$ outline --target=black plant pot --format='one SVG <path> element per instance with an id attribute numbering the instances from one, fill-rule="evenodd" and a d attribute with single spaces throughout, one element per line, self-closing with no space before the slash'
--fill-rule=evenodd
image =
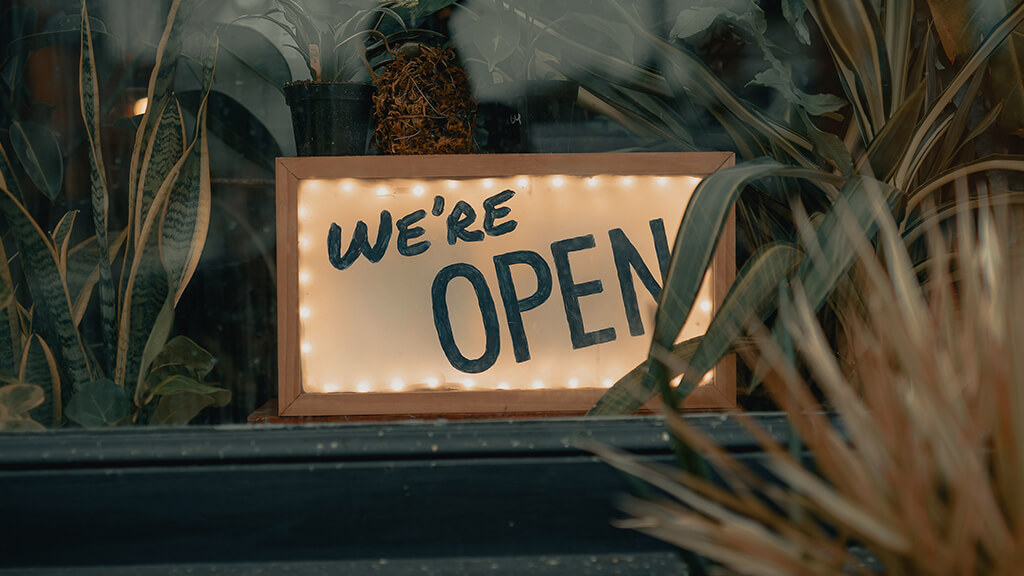
<path id="1" fill-rule="evenodd" d="M 290 106 L 297 156 L 332 156 L 361 155 L 365 153 L 371 112 L 371 97 L 374 89 L 372 85 L 345 83 L 333 83 L 303 81 L 287 83 L 284 87 L 286 102 Z"/>
<path id="2" fill-rule="evenodd" d="M 566 80 L 535 80 L 490 85 L 478 92 L 479 112 L 488 141 L 480 146 L 482 151 L 490 153 L 540 153 L 571 152 L 572 123 L 578 91 L 578 83 Z"/>

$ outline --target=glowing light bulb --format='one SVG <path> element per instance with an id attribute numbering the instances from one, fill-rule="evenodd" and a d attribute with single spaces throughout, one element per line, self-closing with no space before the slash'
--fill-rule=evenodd
<path id="1" fill-rule="evenodd" d="M 365 381 L 360 381 L 356 387 L 356 391 L 360 393 L 366 393 L 372 391 L 372 386 L 369 382 Z"/>
<path id="2" fill-rule="evenodd" d="M 531 384 L 531 388 L 536 389 L 541 389 L 545 388 L 545 383 L 544 385 L 543 381 L 538 380 L 534 380 Z"/>
<path id="3" fill-rule="evenodd" d="M 439 381 L 437 378 L 429 377 L 431 378 L 426 378 L 424 381 L 427 386 L 432 389 L 437 388 L 439 385 Z"/>
<path id="4" fill-rule="evenodd" d="M 301 350 L 303 354 L 309 354 L 311 353 L 313 349 L 312 345 L 308 342 L 304 342 L 301 346 Z"/>
<path id="5" fill-rule="evenodd" d="M 311 280 L 311 274 L 307 271 L 301 271 L 299 274 L 299 282 L 302 284 L 308 284 Z"/>
<path id="6" fill-rule="evenodd" d="M 621 179 L 621 182 L 622 186 L 627 187 L 632 186 L 634 182 L 634 178 L 630 176 L 626 176 Z"/>
<path id="7" fill-rule="evenodd" d="M 141 98 L 136 101 L 133 106 L 133 115 L 140 115 L 145 114 L 148 108 L 148 98 Z"/>
<path id="8" fill-rule="evenodd" d="M 465 389 L 472 389 L 476 384 L 474 380 L 471 379 L 467 379 L 462 382 Z"/>
<path id="9" fill-rule="evenodd" d="M 552 186 L 556 188 L 560 188 L 564 186 L 565 182 L 564 178 L 560 176 L 555 176 L 557 177 L 552 178 L 551 182 Z"/>
<path id="10" fill-rule="evenodd" d="M 449 189 L 456 189 L 458 186 L 458 181 L 453 180 L 449 180 L 446 184 Z"/>
<path id="11" fill-rule="evenodd" d="M 490 189 L 493 187 L 494 183 L 492 179 L 484 179 L 481 183 L 482 187 L 485 189 Z"/>
<path id="12" fill-rule="evenodd" d="M 595 188 L 599 185 L 598 178 L 596 177 L 591 177 L 586 180 L 586 185 L 591 188 Z"/>
<path id="13" fill-rule="evenodd" d="M 309 308 L 307 307 L 303 307 L 301 308 L 300 309 L 300 317 L 305 319 L 310 317 L 311 316 L 311 312 Z"/>
<path id="14" fill-rule="evenodd" d="M 421 184 L 416 184 L 412 189 L 413 195 L 418 197 L 425 195 L 425 187 Z"/>
<path id="15" fill-rule="evenodd" d="M 341 386 L 335 382 L 328 382 L 323 385 L 323 393 L 332 393 L 341 391 Z"/>
<path id="16" fill-rule="evenodd" d="M 529 180 L 525 177 L 519 177 L 516 181 L 516 185 L 520 188 L 525 188 L 529 185 Z"/>
<path id="17" fill-rule="evenodd" d="M 347 193 L 351 193 L 354 189 L 354 185 L 352 181 L 348 180 L 346 180 L 342 185 L 342 190 Z"/>
<path id="18" fill-rule="evenodd" d="M 710 312 L 712 308 L 712 304 L 710 300 L 706 299 L 700 301 L 699 306 L 701 311 L 706 312 Z"/>
<path id="19" fill-rule="evenodd" d="M 506 382 L 502 382 L 498 384 L 496 388 L 499 390 L 508 390 L 510 389 L 510 385 Z"/>
<path id="20" fill-rule="evenodd" d="M 573 389 L 574 389 L 578 388 L 580 383 L 578 379 L 576 378 L 572 378 L 568 380 L 568 388 Z"/>
<path id="21" fill-rule="evenodd" d="M 305 250 L 311 248 L 312 244 L 308 236 L 299 236 L 298 240 L 300 248 Z"/>
<path id="22" fill-rule="evenodd" d="M 602 387 L 606 388 L 610 388 L 614 385 L 614 381 L 611 379 L 603 379 L 601 383 Z"/>
<path id="23" fill-rule="evenodd" d="M 659 186 L 663 187 L 667 185 L 669 181 L 668 182 L 668 178 L 664 177 L 660 177 L 656 178 L 656 184 Z"/>
<path id="24" fill-rule="evenodd" d="M 704 374 L 701 382 L 705 384 L 710 383 L 713 377 L 713 373 L 714 372 L 710 371 Z"/>
<path id="25" fill-rule="evenodd" d="M 379 186 L 376 190 L 375 192 L 377 196 L 385 196 L 389 195 L 390 191 L 389 190 L 386 186 Z"/>
<path id="26" fill-rule="evenodd" d="M 405 387 L 405 383 L 400 379 L 396 378 L 391 381 L 390 385 L 390 389 L 393 391 L 398 392 L 402 391 Z"/>

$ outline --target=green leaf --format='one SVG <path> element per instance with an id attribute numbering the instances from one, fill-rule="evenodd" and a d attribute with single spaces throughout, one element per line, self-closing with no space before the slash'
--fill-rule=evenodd
<path id="1" fill-rule="evenodd" d="M 23 268 L 33 303 L 33 323 L 49 342 L 55 343 L 62 366 L 72 383 L 83 383 L 92 380 L 92 374 L 81 336 L 72 319 L 71 304 L 66 285 L 58 267 L 58 255 L 49 237 L 30 216 L 24 206 L 6 189 L 0 192 L 0 210 L 14 234 L 19 248 L 19 260 Z"/>
<path id="2" fill-rule="evenodd" d="M 178 99 L 172 94 L 166 102 L 166 106 L 159 116 L 159 121 L 147 145 L 141 168 L 141 175 L 139 183 L 139 192 L 134 208 L 134 245 L 141 242 L 141 230 L 151 210 L 160 210 L 161 206 L 153 206 L 153 202 L 160 188 L 164 183 L 174 166 L 181 160 L 185 150 L 185 128 Z"/>
<path id="3" fill-rule="evenodd" d="M 67 406 L 66 413 L 68 419 L 84 427 L 115 426 L 129 419 L 130 401 L 124 389 L 108 379 L 104 379 L 87 383 L 79 387 Z"/>
<path id="4" fill-rule="evenodd" d="M 196 137 L 186 154 L 181 170 L 174 183 L 160 217 L 158 231 L 160 256 L 168 276 L 169 288 L 176 306 L 197 267 L 207 237 L 211 207 L 211 188 L 208 143 L 206 123 L 208 98 L 212 84 L 217 47 L 215 36 L 204 52 L 203 96 L 197 118 Z"/>
<path id="5" fill-rule="evenodd" d="M 160 368 L 171 366 L 178 366 L 185 367 L 199 379 L 205 378 L 215 366 L 215 361 L 212 355 L 193 341 L 185 336 L 176 336 L 165 345 L 150 365 L 150 369 L 154 371 Z"/>
<path id="6" fill-rule="evenodd" d="M 224 389 L 204 384 L 192 378 L 178 374 L 167 376 L 154 383 L 146 395 L 151 397 L 160 396 L 168 396 L 189 393 L 199 394 L 221 398 L 225 392 L 230 392 Z"/>
<path id="7" fill-rule="evenodd" d="M 416 17 L 421 18 L 439 11 L 454 4 L 458 0 L 418 0 L 416 8 Z"/>
<path id="8" fill-rule="evenodd" d="M 775 244 L 764 247 L 755 253 L 739 272 L 720 308 L 713 317 L 705 335 L 674 346 L 672 356 L 689 367 L 683 396 L 688 394 L 693 385 L 725 355 L 752 318 L 765 319 L 773 309 L 777 296 L 777 286 L 791 274 L 801 260 L 802 252 L 794 247 L 786 244 Z M 604 394 L 588 415 L 617 414 L 630 414 L 637 410 L 657 393 L 653 382 L 643 379 L 643 364 L 618 382 Z"/>
<path id="9" fill-rule="evenodd" d="M 79 86 L 81 105 L 89 152 L 91 193 L 94 229 L 100 254 L 108 254 L 108 224 L 109 198 L 102 152 L 98 81 L 91 29 L 86 3 L 82 1 L 81 55 L 79 73 Z M 115 356 L 116 328 L 115 295 L 112 272 L 109 261 L 101 258 L 99 262 L 99 290 L 100 318 L 103 348 L 99 356 L 100 365 L 109 374 L 112 370 Z"/>
<path id="10" fill-rule="evenodd" d="M 250 27 L 234 24 L 229 24 L 218 27 L 217 34 L 221 46 L 225 53 L 229 55 L 251 70 L 270 84 L 283 93 L 283 85 L 289 82 L 292 78 L 290 69 L 287 62 L 279 49 L 274 46 L 262 33 Z"/>
<path id="11" fill-rule="evenodd" d="M 807 11 L 806 5 L 803 0 L 782 0 L 781 5 L 783 14 L 793 30 L 800 42 L 806 45 L 810 45 L 810 36 L 808 27 L 804 18 Z"/>
<path id="12" fill-rule="evenodd" d="M 184 391 L 170 395 L 163 395 L 154 413 L 149 422 L 150 425 L 181 425 L 186 424 L 190 421 L 204 409 L 213 406 L 221 407 L 227 405 L 231 397 L 230 391 L 217 388 L 218 392 L 210 394 L 196 392 Z"/>
<path id="13" fill-rule="evenodd" d="M 504 15 L 500 12 L 490 12 L 481 16 L 468 30 L 471 42 L 488 66 L 489 71 L 493 71 L 503 62 L 514 54 L 521 44 L 522 32 L 517 21 Z"/>
<path id="14" fill-rule="evenodd" d="M 31 122 L 12 122 L 10 131 L 11 143 L 18 158 L 32 182 L 53 202 L 63 187 L 64 162 L 59 141 L 54 133 L 47 127 Z"/>
<path id="15" fill-rule="evenodd" d="M 670 38 L 688 38 L 706 30 L 719 18 L 723 18 L 738 24 L 752 34 L 763 34 L 766 28 L 764 13 L 759 6 L 751 0 L 700 0 L 691 3 L 678 14 L 674 25 L 670 32 Z"/>
<path id="16" fill-rule="evenodd" d="M 33 334 L 28 340 L 22 357 L 18 374 L 21 382 L 39 386 L 43 394 L 43 400 L 31 415 L 40 422 L 48 422 L 55 426 L 59 426 L 63 419 L 63 404 L 67 399 L 62 395 L 60 375 L 53 353 L 47 343 L 37 334 Z"/>
<path id="17" fill-rule="evenodd" d="M 276 158 L 284 155 L 277 141 L 260 119 L 241 103 L 224 93 L 212 90 L 208 96 L 207 109 L 207 121 L 209 130 L 228 146 L 242 155 L 246 159 L 272 172 Z M 178 94 L 179 101 L 184 109 L 197 116 L 202 94 L 198 91 L 186 91 Z"/>
<path id="18" fill-rule="evenodd" d="M 44 399 L 44 394 L 42 388 L 38 385 L 27 383 L 17 383 L 0 387 L 0 404 L 4 405 L 9 414 L 13 414 L 23 418 L 30 411 L 43 403 Z"/>
<path id="19" fill-rule="evenodd" d="M 0 373 L 14 374 L 17 370 L 17 360 L 21 355 L 21 348 L 22 334 L 18 318 L 17 302 L 14 296 L 14 287 L 10 269 L 10 265 L 4 245 L 2 235 L 0 235 Z"/>
<path id="20" fill-rule="evenodd" d="M 804 109 L 809 115 L 818 116 L 835 112 L 844 107 L 847 103 L 839 97 L 829 94 L 809 94 L 797 88 L 788 69 L 779 66 L 775 66 L 756 74 L 751 84 L 766 86 L 775 89 L 789 102 Z"/>

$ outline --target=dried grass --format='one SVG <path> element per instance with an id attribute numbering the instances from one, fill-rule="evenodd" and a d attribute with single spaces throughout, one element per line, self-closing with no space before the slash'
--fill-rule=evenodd
<path id="1" fill-rule="evenodd" d="M 865 240 L 857 277 L 863 280 L 849 344 L 853 370 L 844 371 L 798 285 L 781 321 L 795 342 L 797 355 L 841 423 L 842 431 L 827 417 L 793 362 L 763 327 L 750 330 L 759 344 L 745 359 L 764 368 L 766 384 L 812 456 L 813 471 L 760 430 L 748 425 L 767 453 L 772 480 L 753 473 L 690 427 L 677 413 L 667 415 L 672 432 L 702 453 L 726 480 L 724 489 L 686 472 L 643 463 L 628 455 L 601 446 L 594 450 L 615 466 L 660 488 L 666 496 L 661 502 L 629 498 L 622 508 L 633 517 L 619 523 L 700 554 L 730 573 L 762 575 L 817 574 L 1024 574 L 1024 314 L 1024 280 L 1006 256 L 1008 241 L 996 231 L 1009 228 L 996 220 L 1007 211 L 993 209 L 984 198 L 974 214 L 962 189 L 955 246 L 949 245 L 935 227 L 929 231 L 928 281 L 921 285 L 893 221 L 881 224 L 877 254 Z"/>
<path id="2" fill-rule="evenodd" d="M 374 79 L 377 87 L 373 100 L 376 121 L 375 138 L 378 148 L 385 154 L 467 154 L 473 151 L 473 133 L 476 121 L 476 106 L 465 70 L 458 66 L 455 51 L 450 48 L 434 48 L 423 45 L 411 54 L 402 52 Z"/>

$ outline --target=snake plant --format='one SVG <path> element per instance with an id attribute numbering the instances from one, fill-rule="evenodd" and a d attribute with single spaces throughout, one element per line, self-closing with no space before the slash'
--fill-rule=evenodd
<path id="1" fill-rule="evenodd" d="M 148 88 L 148 108 L 138 127 L 129 166 L 127 225 L 119 230 L 112 228 L 112 189 L 101 140 L 102 114 L 91 17 L 84 1 L 81 10 L 79 86 L 81 115 L 88 152 L 92 214 L 88 222 L 70 210 L 49 233 L 33 216 L 28 189 L 22 189 L 8 152 L 0 146 L 0 212 L 11 232 L 0 244 L 0 283 L 8 297 L 0 299 L 0 372 L 8 373 L 15 386 L 35 385 L 44 392 L 39 398 L 22 388 L 20 407 L 39 422 L 60 426 L 66 419 L 85 426 L 133 423 L 185 423 L 207 406 L 227 404 L 231 392 L 202 382 L 214 363 L 210 355 L 184 336 L 171 338 L 174 309 L 196 269 L 206 238 L 211 200 L 205 105 L 214 74 L 216 41 L 209 42 L 202 56 L 202 98 L 191 139 L 186 137 L 186 123 L 172 85 L 187 20 L 195 0 L 172 1 Z M 87 240 L 75 243 L 80 228 L 87 228 Z M 98 330 L 89 325 L 93 317 L 98 318 Z"/>

